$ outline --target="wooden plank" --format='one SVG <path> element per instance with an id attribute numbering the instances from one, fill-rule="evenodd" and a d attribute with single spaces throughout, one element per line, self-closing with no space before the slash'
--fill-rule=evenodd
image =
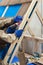
<path id="1" fill-rule="evenodd" d="M 37 46 L 39 46 L 38 43 L 40 41 L 35 39 L 35 42 L 34 51 L 33 55 L 36 51 L 37 53 L 37 51 L 39 47 Z"/>
<path id="2" fill-rule="evenodd" d="M 18 13 L 17 14 L 17 15 L 24 16 L 24 15 L 26 12 L 31 3 L 26 3 L 22 4 L 22 5 Z"/>
<path id="3" fill-rule="evenodd" d="M 7 3 L 6 0 L 2 0 L 0 3 L 0 6 L 7 5 L 8 5 L 8 4 L 10 0 L 7 0 Z"/>
<path id="4" fill-rule="evenodd" d="M 12 5 L 19 4 L 30 2 L 33 0 L 15 0 L 17 1 L 13 0 L 7 0 L 7 3 L 6 0 L 2 0 L 0 3 L 0 6 Z"/>
<path id="5" fill-rule="evenodd" d="M 16 1 L 18 0 L 14 1 L 16 0 L 11 0 L 9 4 L 14 4 L 14 3 L 18 4 L 30 2 L 33 0 L 20 0 Z"/>
<path id="6" fill-rule="evenodd" d="M 32 39 L 36 40 L 41 41 L 43 42 L 43 38 L 37 37 L 34 36 L 34 37 L 26 35 L 24 35 L 24 38 Z"/>
<path id="7" fill-rule="evenodd" d="M 28 26 L 28 30 L 30 34 L 30 35 L 34 37 L 35 35 L 33 31 L 31 29 L 29 25 Z"/>
<path id="8" fill-rule="evenodd" d="M 43 23 L 42 17 L 39 11 L 37 10 L 39 9 L 36 9 L 36 13 L 42 25 Z"/>
<path id="9" fill-rule="evenodd" d="M 32 9 L 35 5 L 37 1 L 38 0 L 35 0 L 33 4 L 33 0 L 29 8 L 28 9 L 28 10 L 24 16 L 24 18 L 22 24 L 21 24 L 19 29 L 22 29 L 25 24 L 25 23 L 28 19 L 28 16 L 29 18 L 31 11 L 33 14 Z"/>
<path id="10" fill-rule="evenodd" d="M 26 65 L 26 58 L 24 52 L 20 52 L 18 53 L 18 57 L 20 60 L 20 65 Z"/>

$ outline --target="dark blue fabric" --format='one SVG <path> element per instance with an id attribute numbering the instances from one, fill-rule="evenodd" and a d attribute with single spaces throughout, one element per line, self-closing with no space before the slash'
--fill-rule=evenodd
<path id="1" fill-rule="evenodd" d="M 16 37 L 20 38 L 20 37 L 22 34 L 23 30 L 22 29 L 20 30 L 16 30 L 14 34 L 16 35 Z"/>
<path id="2" fill-rule="evenodd" d="M 26 64 L 29 65 L 37 65 L 34 63 L 28 63 L 30 64 Z"/>
<path id="3" fill-rule="evenodd" d="M 16 26 L 9 26 L 6 31 L 6 33 L 14 33 L 16 29 Z"/>
<path id="4" fill-rule="evenodd" d="M 9 26 L 6 31 L 8 33 L 14 33 L 16 29 L 17 26 Z M 18 23 L 22 21 L 22 16 L 16 16 L 14 19 L 14 23 L 17 23 L 18 21 Z"/>
<path id="5" fill-rule="evenodd" d="M 14 23 L 21 22 L 23 18 L 22 16 L 16 16 L 14 19 Z"/>
<path id="6" fill-rule="evenodd" d="M 0 49 L 0 59 L 2 59 L 3 60 L 7 52 L 10 45 L 11 44 L 7 44 L 5 48 L 4 49 Z"/>

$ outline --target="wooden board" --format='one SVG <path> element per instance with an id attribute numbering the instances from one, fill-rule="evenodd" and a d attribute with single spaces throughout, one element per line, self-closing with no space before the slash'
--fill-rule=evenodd
<path id="1" fill-rule="evenodd" d="M 36 13 L 42 25 L 43 25 L 43 20 L 41 15 L 38 9 L 36 9 Z"/>
<path id="2" fill-rule="evenodd" d="M 24 16 L 24 15 L 26 12 L 30 4 L 31 3 L 26 3 L 22 4 L 22 5 L 18 13 L 17 14 L 17 15 Z"/>
<path id="3" fill-rule="evenodd" d="M 0 6 L 12 5 L 16 4 L 20 4 L 24 3 L 31 2 L 31 0 L 9 0 L 5 1 L 7 0 L 3 0 L 0 2 Z"/>
<path id="4" fill-rule="evenodd" d="M 25 34 L 24 38 L 33 39 L 38 41 L 42 41 L 43 43 L 43 38 L 38 37 L 34 37 L 26 35 Z"/>
<path id="5" fill-rule="evenodd" d="M 26 65 L 26 58 L 24 52 L 23 51 L 18 53 L 18 57 L 20 60 L 20 65 Z"/>

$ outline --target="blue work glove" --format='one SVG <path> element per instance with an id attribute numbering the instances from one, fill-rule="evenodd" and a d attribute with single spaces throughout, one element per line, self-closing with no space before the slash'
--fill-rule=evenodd
<path id="1" fill-rule="evenodd" d="M 21 22 L 23 18 L 22 16 L 16 16 L 14 19 L 14 23 Z"/>
<path id="2" fill-rule="evenodd" d="M 16 30 L 15 33 L 16 37 L 20 38 L 21 34 L 22 36 L 23 30 L 22 29 L 20 30 Z"/>

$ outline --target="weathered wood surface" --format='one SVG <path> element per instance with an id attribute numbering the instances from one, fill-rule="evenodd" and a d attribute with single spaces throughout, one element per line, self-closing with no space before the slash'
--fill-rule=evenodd
<path id="1" fill-rule="evenodd" d="M 26 3 L 22 4 L 22 5 L 20 9 L 17 14 L 17 15 L 24 16 L 24 15 L 26 12 L 31 3 Z"/>
<path id="2" fill-rule="evenodd" d="M 30 2 L 33 0 L 9 0 L 5 1 L 7 0 L 3 0 L 0 2 L 0 6 L 12 5 L 16 4 L 20 4 Z"/>
<path id="3" fill-rule="evenodd" d="M 43 25 L 43 20 L 41 15 L 38 9 L 36 9 L 36 13 L 42 25 Z"/>
<path id="4" fill-rule="evenodd" d="M 20 65 L 26 65 L 26 60 L 24 52 L 20 52 L 19 51 L 18 56 L 20 60 Z"/>
<path id="5" fill-rule="evenodd" d="M 43 38 L 39 37 L 35 37 L 34 35 L 34 37 L 26 35 L 24 35 L 24 38 L 32 39 L 43 42 Z"/>

